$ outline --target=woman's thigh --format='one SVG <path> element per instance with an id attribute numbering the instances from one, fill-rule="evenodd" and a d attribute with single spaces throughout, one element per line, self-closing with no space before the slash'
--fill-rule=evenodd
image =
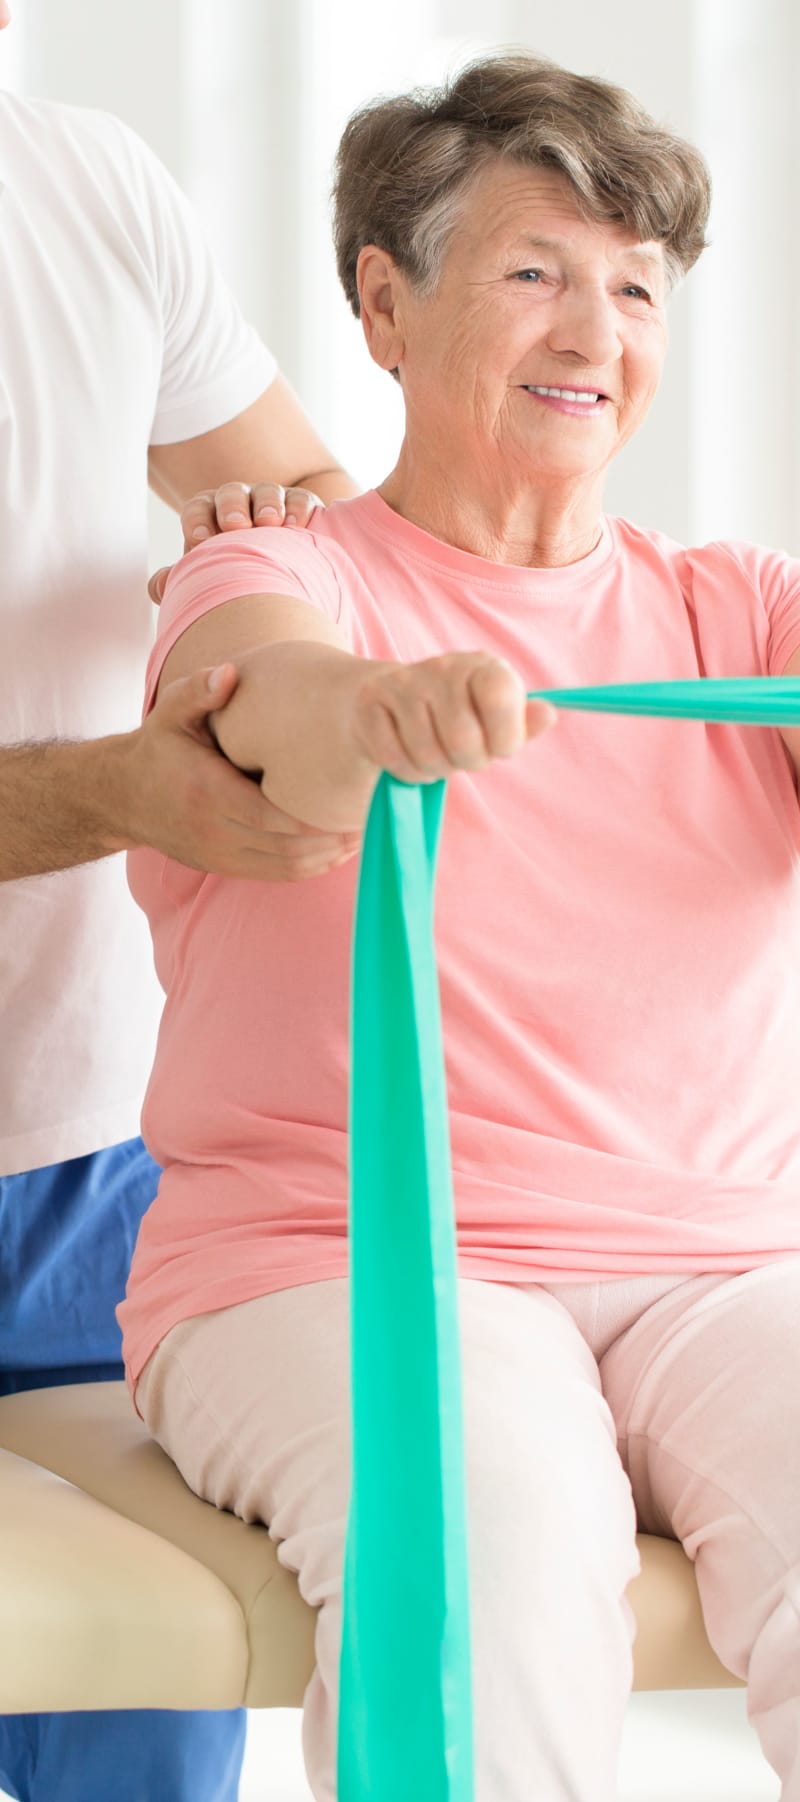
<path id="1" fill-rule="evenodd" d="M 245 1518 L 263 1520 L 282 1545 L 322 1510 L 345 1523 L 350 1477 L 349 1299 L 347 1281 L 335 1280 L 289 1289 L 182 1323 L 165 1338 L 140 1379 L 136 1399 L 146 1421 L 196 1492 Z M 538 1540 L 563 1526 L 566 1501 L 573 1546 L 583 1537 L 595 1540 L 605 1513 L 623 1543 L 636 1532 L 631 1492 L 617 1453 L 615 1423 L 602 1390 L 597 1364 L 579 1329 L 564 1308 L 543 1290 L 462 1280 L 459 1299 L 467 1473 L 471 1538 L 501 1534 Z"/>
<path id="2" fill-rule="evenodd" d="M 622 1458 L 630 1475 L 642 1529 L 676 1536 L 694 1560 L 709 1637 L 730 1669 L 746 1677 L 753 1649 L 793 1572 L 800 1573 L 800 1259 L 791 1259 L 740 1275 L 692 1277 L 652 1307 L 609 1348 L 600 1365 L 604 1389 L 616 1421 Z"/>
<path id="3" fill-rule="evenodd" d="M 596 1361 L 570 1314 L 544 1290 L 462 1280 L 459 1287 L 468 1518 L 476 1672 L 494 1639 L 496 1618 L 525 1617 L 528 1647 L 538 1637 L 545 1646 L 555 1630 L 573 1640 L 595 1618 L 599 1639 L 612 1613 L 623 1665 L 629 1653 L 633 1623 L 623 1593 L 638 1568 L 634 1500 L 617 1451 L 615 1424 L 602 1390 Z M 313 1607 L 339 1594 L 350 1480 L 349 1302 L 347 1281 L 337 1280 L 287 1290 L 183 1323 L 171 1332 L 151 1359 L 139 1385 L 136 1399 L 148 1424 L 197 1493 L 247 1519 L 266 1522 L 285 1566 L 298 1573 L 301 1592 Z M 413 1522 L 401 1529 L 413 1541 Z"/>
<path id="4" fill-rule="evenodd" d="M 543 1290 L 462 1281 L 459 1294 L 464 1405 L 477 1797 L 526 1802 L 534 1794 L 605 1800 L 614 1794 L 619 1741 L 631 1676 L 633 1621 L 624 1590 L 638 1568 L 635 1511 L 594 1357 L 568 1311 Z M 136 1393 L 144 1418 L 196 1491 L 216 1504 L 268 1524 L 282 1563 L 297 1573 L 302 1595 L 318 1611 L 315 1671 L 306 1696 L 304 1734 L 307 1767 L 314 1796 L 326 1802 L 335 1795 L 336 1732 L 343 1554 L 350 1481 L 349 1301 L 346 1281 L 332 1281 L 285 1291 L 184 1323 L 171 1332 L 150 1361 Z M 388 1525 L 386 1556 L 413 1556 L 414 1521 Z"/>
<path id="5" fill-rule="evenodd" d="M 137 1385 L 136 1400 L 148 1427 L 173 1459 L 191 1488 L 205 1499 L 247 1520 L 265 1522 L 278 1547 L 281 1561 L 301 1575 L 301 1591 L 312 1607 L 324 1600 L 329 1537 L 344 1537 L 350 1477 L 349 1310 L 347 1282 L 336 1280 L 288 1289 L 185 1321 L 172 1330 L 151 1357 Z M 323 1543 L 317 1530 L 324 1519 L 329 1535 Z"/>

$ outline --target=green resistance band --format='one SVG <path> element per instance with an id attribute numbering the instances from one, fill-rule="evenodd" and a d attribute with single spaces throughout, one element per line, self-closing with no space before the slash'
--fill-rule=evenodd
<path id="1" fill-rule="evenodd" d="M 712 679 L 530 691 L 528 698 L 548 700 L 558 708 L 761 725 L 800 724 L 800 679 L 788 677 Z"/>
<path id="2" fill-rule="evenodd" d="M 352 1487 L 346 1546 L 338 1756 L 338 1802 L 473 1802 L 469 1598 L 455 1239 L 445 1079 L 433 930 L 435 868 L 446 784 L 413 786 L 383 776 L 376 787 L 364 837 L 356 911 L 352 983 L 350 1142 L 351 1204 Z M 760 725 L 800 723 L 800 679 L 759 678 L 534 691 L 557 706 Z"/>

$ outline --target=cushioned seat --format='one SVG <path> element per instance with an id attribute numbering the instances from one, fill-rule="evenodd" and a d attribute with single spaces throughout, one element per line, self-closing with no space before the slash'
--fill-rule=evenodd
<path id="1" fill-rule="evenodd" d="M 299 1596 L 294 1578 L 282 1568 L 266 1529 L 220 1512 L 195 1497 L 136 1416 L 124 1385 L 112 1383 L 34 1391 L 0 1399 L 0 1712 L 129 1707 L 299 1706 L 313 1665 L 314 1614 Z M 676 1542 L 641 1536 L 642 1572 L 629 1591 L 638 1623 L 634 1686 L 645 1689 L 731 1686 L 737 1681 L 719 1664 L 705 1636 L 692 1566 Z M 413 1559 L 411 1539 L 397 1553 Z"/>

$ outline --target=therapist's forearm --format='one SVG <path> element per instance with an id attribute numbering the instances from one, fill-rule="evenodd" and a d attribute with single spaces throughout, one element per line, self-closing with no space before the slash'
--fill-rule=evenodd
<path id="1" fill-rule="evenodd" d="M 241 769 L 260 775 L 262 789 L 272 803 L 295 818 L 325 831 L 358 831 L 363 825 L 379 771 L 378 765 L 359 749 L 355 724 L 358 700 L 371 673 L 385 667 L 321 642 L 289 640 L 263 646 L 238 659 L 239 685 L 226 709 L 212 717 L 211 728 L 224 754 Z"/>
<path id="2" fill-rule="evenodd" d="M 336 466 L 302 474 L 294 486 L 305 489 L 318 496 L 327 506 L 336 500 L 354 498 L 360 491 L 357 485 L 343 468 Z"/>
<path id="3" fill-rule="evenodd" d="M 180 509 L 190 497 L 204 491 L 212 491 L 230 481 L 248 484 L 270 483 L 311 489 L 326 503 L 358 493 L 358 488 L 317 433 L 285 379 L 278 375 L 265 392 L 239 415 L 223 425 L 187 441 L 150 447 L 148 463 L 150 484 L 166 503 Z"/>
<path id="4" fill-rule="evenodd" d="M 115 780 L 123 738 L 118 736 L 86 742 L 49 742 L 24 744 L 0 749 L 0 881 L 59 871 L 104 857 L 120 847 L 115 831 L 119 804 Z"/>

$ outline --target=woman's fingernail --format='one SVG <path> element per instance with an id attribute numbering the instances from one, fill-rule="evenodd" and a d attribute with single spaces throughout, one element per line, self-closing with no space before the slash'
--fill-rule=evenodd
<path id="1" fill-rule="evenodd" d="M 191 538 L 192 542 L 199 542 L 207 538 L 211 535 L 209 529 L 204 526 L 196 526 L 191 533 Z"/>
<path id="2" fill-rule="evenodd" d="M 268 517 L 278 517 L 278 510 L 273 506 L 264 506 L 259 508 L 256 517 L 258 519 L 264 519 Z"/>
<path id="3" fill-rule="evenodd" d="M 245 525 L 249 524 L 249 517 L 239 510 L 226 514 L 226 524 L 235 523 Z"/>

